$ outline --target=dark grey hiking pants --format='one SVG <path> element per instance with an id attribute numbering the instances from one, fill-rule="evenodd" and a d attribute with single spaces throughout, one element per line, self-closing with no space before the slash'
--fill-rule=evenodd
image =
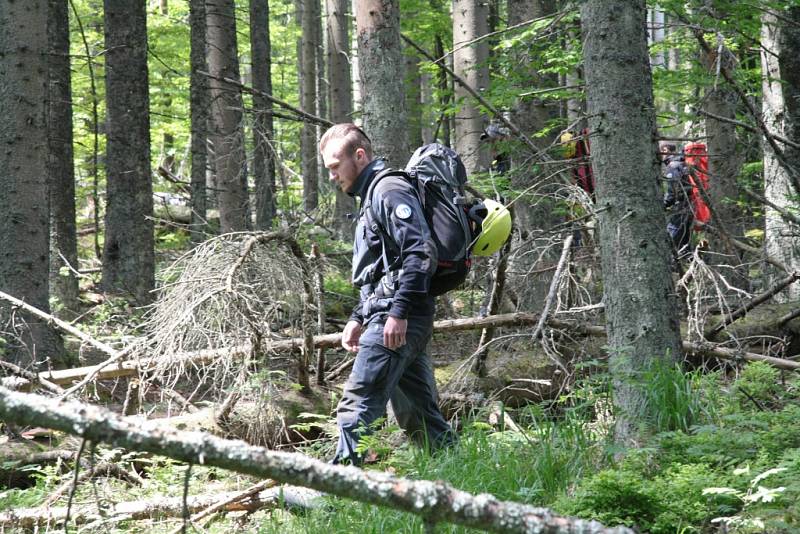
<path id="1" fill-rule="evenodd" d="M 356 452 L 359 436 L 369 432 L 370 424 L 385 415 L 387 401 L 391 401 L 393 411 L 399 424 L 415 442 L 437 448 L 450 443 L 454 438 L 451 428 L 439 410 L 437 403 L 438 397 L 434 380 L 432 363 L 426 349 L 432 333 L 433 317 L 409 317 L 405 345 L 392 351 L 382 345 L 383 338 L 384 318 L 380 317 L 366 323 L 359 341 L 359 350 L 351 373 L 344 387 L 344 392 L 337 409 L 337 422 L 340 433 L 334 464 L 347 460 L 358 465 L 362 460 Z"/>

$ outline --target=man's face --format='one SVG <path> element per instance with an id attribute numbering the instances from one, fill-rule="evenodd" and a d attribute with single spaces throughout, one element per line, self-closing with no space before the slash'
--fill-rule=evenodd
<path id="1" fill-rule="evenodd" d="M 321 151 L 325 167 L 329 170 L 330 180 L 339 186 L 343 192 L 350 193 L 360 173 L 368 164 L 366 154 L 363 148 L 359 148 L 353 153 L 349 153 L 348 147 L 343 139 L 331 139 Z"/>
<path id="2" fill-rule="evenodd" d="M 669 158 L 676 154 L 676 149 L 673 147 L 665 145 L 661 145 L 659 148 L 659 158 L 661 162 L 667 163 Z"/>

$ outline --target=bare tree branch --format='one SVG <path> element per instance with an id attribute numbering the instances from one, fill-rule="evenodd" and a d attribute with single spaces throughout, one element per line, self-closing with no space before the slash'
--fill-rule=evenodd
<path id="1" fill-rule="evenodd" d="M 716 326 L 708 330 L 704 337 L 709 340 L 713 340 L 721 331 L 738 319 L 746 315 L 748 311 L 769 300 L 776 294 L 799 279 L 800 279 L 800 272 L 796 271 L 779 281 L 766 291 L 758 295 L 728 315 Z"/>
<path id="2" fill-rule="evenodd" d="M 326 127 L 331 127 L 333 123 L 323 118 L 316 116 L 294 106 L 271 95 L 248 86 L 230 78 L 215 76 L 207 72 L 200 72 L 204 75 L 211 79 L 217 80 L 235 87 L 244 92 L 260 96 L 267 99 L 281 107 L 294 113 L 303 121 L 308 122 Z"/>

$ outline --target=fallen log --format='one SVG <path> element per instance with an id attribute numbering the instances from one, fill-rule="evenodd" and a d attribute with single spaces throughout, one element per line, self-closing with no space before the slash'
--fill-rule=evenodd
<path id="1" fill-rule="evenodd" d="M 247 500 L 251 500 L 254 498 L 263 500 L 262 492 L 267 489 L 274 487 L 277 483 L 275 481 L 267 479 L 258 483 L 243 491 L 219 496 L 217 502 L 192 515 L 189 519 L 189 522 L 194 523 L 209 516 L 213 516 L 222 511 L 228 511 L 228 507 L 237 503 Z M 183 530 L 183 525 L 170 533 L 171 534 L 180 534 Z"/>
<path id="2" fill-rule="evenodd" d="M 746 315 L 751 310 L 757 306 L 769 300 L 775 295 L 793 283 L 800 279 L 800 271 L 795 271 L 778 282 L 766 291 L 758 295 L 722 319 L 717 325 L 712 328 L 708 329 L 704 336 L 707 340 L 711 341 L 724 329 L 738 319 Z"/>
<path id="3" fill-rule="evenodd" d="M 134 375 L 146 372 L 160 363 L 155 358 L 142 358 L 77 368 L 43 372 L 39 374 L 41 378 L 55 384 L 62 385 L 74 382 L 94 373 L 94 379 L 107 379 Z M 489 327 L 514 327 L 536 325 L 539 318 L 538 314 L 520 312 L 475 318 L 443 320 L 434 322 L 434 333 L 445 333 Z M 725 359 L 739 358 L 752 361 L 763 361 L 782 369 L 795 370 L 800 368 L 800 363 L 743 351 L 723 348 L 715 349 L 713 344 L 684 342 L 684 350 L 693 353 L 709 355 Z M 252 352 L 250 343 L 242 345 L 218 349 L 208 349 L 177 354 L 172 359 L 173 364 L 190 363 L 198 365 L 212 362 L 219 358 L 227 357 L 235 361 L 246 357 Z M 566 329 L 587 335 L 598 336 L 606 335 L 604 327 L 571 322 L 549 317 L 545 323 L 552 328 Z M 302 338 L 291 338 L 262 343 L 267 350 L 276 352 L 290 350 L 301 350 L 306 340 Z M 316 348 L 339 347 L 341 339 L 341 333 L 314 336 L 313 343 Z M 18 390 L 30 389 L 32 383 L 18 377 L 13 384 L 3 384 Z"/>
<path id="4" fill-rule="evenodd" d="M 101 366 L 89 366 L 77 368 L 42 372 L 39 376 L 55 384 L 61 385 L 68 384 L 94 373 L 96 379 L 108 379 L 135 375 L 153 368 L 159 361 L 153 358 L 139 358 L 141 359 L 119 361 Z M 535 324 L 538 315 L 523 313 L 513 313 L 479 318 L 457 319 L 438 321 L 434 324 L 434 331 L 440 333 L 482 328 L 489 326 L 522 326 Z M 252 345 L 248 344 L 218 349 L 210 349 L 176 354 L 171 361 L 176 365 L 189 362 L 200 365 L 211 362 L 223 357 L 239 360 L 250 354 Z M 262 340 L 262 346 L 270 352 L 278 352 L 302 349 L 306 340 L 302 337 L 278 340 Z M 313 345 L 317 348 L 330 348 L 339 347 L 341 342 L 341 333 L 313 336 Z"/>
<path id="5" fill-rule="evenodd" d="M 448 522 L 495 532 L 540 533 L 544 534 L 581 533 L 633 534 L 627 527 L 608 528 L 596 522 L 554 515 L 550 510 L 497 499 L 489 494 L 474 495 L 454 488 L 445 482 L 403 479 L 387 473 L 364 471 L 357 468 L 327 464 L 300 454 L 275 451 L 249 445 L 242 441 L 221 439 L 204 433 L 182 432 L 147 423 L 132 422 L 102 408 L 77 402 L 59 402 L 36 395 L 15 392 L 0 387 L 0 418 L 20 424 L 37 424 L 80 436 L 95 443 L 107 443 L 133 450 L 156 453 L 191 464 L 203 464 L 310 488 L 345 498 L 401 510 L 421 516 L 429 523 Z"/>
<path id="6" fill-rule="evenodd" d="M 682 341 L 682 347 L 686 353 L 711 356 L 727 360 L 761 361 L 780 369 L 796 371 L 800 369 L 800 363 L 787 359 L 778 358 L 755 353 L 722 347 L 710 342 L 692 342 Z M 604 327 L 593 325 L 583 325 L 555 319 L 549 319 L 548 324 L 555 328 L 565 329 L 591 336 L 606 336 Z"/>
<path id="7" fill-rule="evenodd" d="M 123 520 L 142 520 L 157 517 L 167 517 L 180 518 L 184 512 L 184 502 L 182 497 L 160 497 L 153 499 L 112 504 L 105 511 L 105 520 L 113 523 Z M 238 500 L 239 492 L 226 492 L 226 493 L 195 496 L 189 496 L 186 501 L 186 510 L 190 513 L 198 513 L 222 501 L 230 501 L 221 507 L 218 511 L 254 511 L 271 505 L 274 506 L 278 504 L 280 496 L 277 492 L 266 492 Z M 67 507 L 40 507 L 21 509 L 0 513 L 0 529 L 9 528 L 33 529 L 39 527 L 52 527 L 62 524 L 67 517 Z M 93 503 L 89 505 L 73 507 L 69 514 L 70 524 L 79 525 L 105 521 L 98 512 L 97 505 Z"/>

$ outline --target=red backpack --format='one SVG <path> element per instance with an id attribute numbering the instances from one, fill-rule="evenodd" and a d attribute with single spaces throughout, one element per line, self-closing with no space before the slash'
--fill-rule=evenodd
<path id="1" fill-rule="evenodd" d="M 711 212 L 701 193 L 699 188 L 702 187 L 703 191 L 708 191 L 709 186 L 708 159 L 708 152 L 705 144 L 699 142 L 687 143 L 684 148 L 685 162 L 693 171 L 690 176 L 690 180 L 692 187 L 690 195 L 690 199 L 693 206 L 695 226 L 695 230 L 702 230 L 704 225 L 711 221 Z"/>

